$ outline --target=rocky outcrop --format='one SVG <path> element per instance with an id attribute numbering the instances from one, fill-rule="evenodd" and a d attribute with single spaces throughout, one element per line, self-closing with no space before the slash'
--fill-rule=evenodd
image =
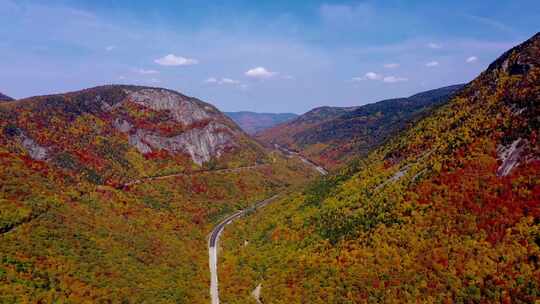
<path id="1" fill-rule="evenodd" d="M 47 159 L 48 157 L 48 149 L 42 146 L 41 146 L 37 143 L 31 138 L 21 132 L 19 136 L 19 140 L 21 144 L 25 149 L 31 158 L 35 160 L 40 160 L 42 161 Z"/>
<path id="2" fill-rule="evenodd" d="M 519 138 L 513 142 L 508 146 L 500 146 L 497 151 L 499 160 L 501 160 L 501 164 L 497 171 L 497 176 L 505 176 L 509 174 L 513 168 L 519 165 L 520 159 L 525 147 L 526 140 Z"/>
<path id="3" fill-rule="evenodd" d="M 118 170 L 123 170 L 122 174 L 133 174 L 136 169 L 131 163 L 137 160 L 129 153 L 135 150 L 146 155 L 147 162 L 154 162 L 154 156 L 159 158 L 160 166 L 174 166 L 178 161 L 187 164 L 191 161 L 200 166 L 209 161 L 215 162 L 217 166 L 225 167 L 230 164 L 246 166 L 265 157 L 265 153 L 258 144 L 250 140 L 244 132 L 230 119 L 213 106 L 195 98 L 167 89 L 136 86 L 116 85 L 108 85 L 67 93 L 32 97 L 0 105 L 0 130 L 13 140 L 18 148 L 26 150 L 29 156 L 36 160 L 60 160 L 70 169 L 79 172 L 84 168 L 96 180 L 118 176 Z M 40 132 L 42 127 L 51 128 L 52 132 Z"/>
<path id="4" fill-rule="evenodd" d="M 193 99 L 171 91 L 163 89 L 143 89 L 136 91 L 128 91 L 129 99 L 138 104 L 156 111 L 170 111 L 173 119 L 185 125 L 189 125 L 202 120 L 209 119 L 218 115 L 217 110 L 209 105 L 203 104 L 199 101 Z"/>
<path id="5" fill-rule="evenodd" d="M 201 128 L 195 128 L 173 137 L 165 137 L 142 129 L 138 129 L 129 135 L 129 143 L 135 147 L 141 153 L 146 154 L 156 150 L 165 150 L 172 153 L 184 153 L 190 155 L 193 161 L 199 165 L 209 161 L 214 157 L 219 158 L 224 152 L 237 146 L 232 135 L 233 131 L 228 127 L 222 124 L 216 122 L 212 122 Z M 125 122 L 119 125 L 119 131 L 121 127 L 125 132 L 127 124 L 129 123 Z"/>
<path id="6" fill-rule="evenodd" d="M 241 132 L 229 126 L 226 118 L 214 107 L 201 101 L 164 89 L 145 88 L 137 90 L 126 89 L 127 98 L 121 103 L 127 103 L 131 102 L 153 111 L 165 113 L 169 116 L 170 120 L 178 123 L 179 134 L 172 136 L 167 136 L 146 127 L 137 127 L 134 122 L 130 122 L 128 118 L 124 119 L 118 118 L 114 120 L 113 125 L 118 131 L 128 134 L 129 144 L 136 148 L 140 153 L 145 154 L 161 150 L 165 150 L 174 154 L 179 153 L 189 155 L 196 164 L 200 165 L 214 158 L 219 158 L 226 151 L 239 146 L 236 140 L 236 136 L 240 136 Z M 114 110 L 112 105 L 109 110 Z M 107 107 L 104 103 L 102 106 Z"/>

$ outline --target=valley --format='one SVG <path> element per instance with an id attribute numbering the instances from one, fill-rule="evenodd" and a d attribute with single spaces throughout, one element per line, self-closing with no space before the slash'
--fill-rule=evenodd
<path id="1" fill-rule="evenodd" d="M 338 1 L 81 1 L 0 0 L 2 27 L 0 49 L 0 304 L 38 303 L 169 304 L 413 303 L 508 304 L 540 303 L 540 35 L 539 2 L 529 1 L 494 3 L 487 1 Z"/>
<path id="2" fill-rule="evenodd" d="M 291 113 L 260 113 L 245 111 L 241 111 L 239 112 L 225 112 L 225 114 L 233 120 L 248 134 L 253 135 L 257 133 L 285 122 L 295 119 L 299 115 Z"/>
<path id="3" fill-rule="evenodd" d="M 312 183 L 308 188 L 279 199 L 273 203 L 273 208 L 236 221 L 223 235 L 223 256 L 220 294 L 224 302 L 253 303 L 252 292 L 257 287 L 262 303 L 326 303 L 403 302 L 506 302 L 529 303 L 538 298 L 538 266 L 535 259 L 540 253 L 538 239 L 538 214 L 540 206 L 539 146 L 537 140 L 539 109 L 540 33 L 504 54 L 476 79 L 463 88 L 456 96 L 408 129 L 368 154 L 349 163 L 326 178 Z M 514 147 L 519 146 L 524 139 L 527 143 L 515 154 Z M 516 164 L 509 171 L 505 169 L 508 163 Z"/>
<path id="4" fill-rule="evenodd" d="M 207 261 L 204 257 L 207 247 L 206 233 L 224 217 L 274 193 L 297 187 L 318 174 L 300 160 L 283 156 L 278 152 L 266 151 L 246 136 L 235 125 L 208 105 L 157 89 L 158 103 L 138 107 L 133 99 L 122 100 L 126 87 L 101 87 L 80 92 L 10 102 L 0 105 L 1 127 L 0 150 L 2 171 L 0 222 L 2 243 L 0 247 L 1 265 L 0 302 L 36 301 L 51 302 L 109 301 L 116 302 L 126 301 L 163 303 L 170 301 L 188 301 L 192 303 L 207 303 L 210 299 L 207 291 L 210 284 Z M 191 131 L 213 124 L 222 123 L 225 141 L 214 141 L 214 135 Z M 198 146 L 187 145 L 185 153 L 177 137 L 190 132 L 190 141 L 202 143 Z M 203 122 L 181 121 L 185 111 L 191 111 Z M 206 155 L 217 158 L 200 166 L 197 161 Z M 212 112 L 205 114 L 192 106 L 198 104 Z M 218 150 L 219 145 L 230 145 L 233 150 Z M 45 120 L 49 129 L 39 129 Z M 210 150 L 205 148 L 205 140 L 213 146 Z M 112 99 L 117 101 L 115 109 L 111 110 Z M 177 144 L 171 145 L 166 138 L 172 138 Z M 227 155 L 240 147 L 242 151 Z M 127 113 L 119 107 L 131 108 Z M 78 127 L 93 128 L 81 131 Z M 140 88 L 151 95 L 148 88 Z M 128 90 L 140 90 L 130 86 Z"/>
<path id="5" fill-rule="evenodd" d="M 233 221 L 257 211 L 259 209 L 264 207 L 279 198 L 279 194 L 274 195 L 274 196 L 258 202 L 247 208 L 236 212 L 225 219 L 215 227 L 209 237 L 208 252 L 209 250 L 209 261 L 211 280 L 210 288 L 211 302 L 212 304 L 216 304 L 220 303 L 219 299 L 218 280 L 218 251 L 219 243 L 218 245 L 219 238 L 223 231 L 226 225 L 231 224 Z M 323 168 L 314 164 L 308 160 L 291 151 L 285 149 L 278 146 L 278 150 L 283 152 L 286 156 L 291 157 L 289 156 L 297 157 L 304 163 L 309 165 L 323 176 L 329 173 Z"/>

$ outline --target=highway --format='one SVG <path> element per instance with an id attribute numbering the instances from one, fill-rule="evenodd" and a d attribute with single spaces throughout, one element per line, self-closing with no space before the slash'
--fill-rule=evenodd
<path id="1" fill-rule="evenodd" d="M 218 244 L 219 238 L 224 229 L 226 225 L 250 212 L 262 207 L 270 203 L 278 198 L 278 195 L 275 195 L 270 198 L 256 203 L 250 207 L 243 210 L 238 211 L 231 215 L 226 218 L 215 227 L 212 231 L 209 237 L 209 241 L 208 245 L 209 251 L 209 264 L 211 276 L 211 284 L 210 288 L 211 302 L 213 304 L 219 304 L 218 275 L 217 268 L 218 252 Z"/>
<path id="2" fill-rule="evenodd" d="M 211 277 L 210 291 L 211 301 L 212 304 L 220 304 L 218 282 L 218 271 L 217 267 L 218 259 L 218 254 L 219 238 L 225 227 L 227 225 L 250 212 L 265 206 L 277 199 L 280 195 L 275 195 L 271 197 L 256 203 L 250 207 L 243 210 L 238 211 L 222 220 L 219 224 L 215 226 L 209 236 L 208 248 L 209 256 L 209 265 Z M 309 160 L 303 157 L 298 153 L 276 145 L 276 147 L 282 152 L 290 156 L 296 156 L 299 158 L 305 163 L 311 166 L 323 176 L 328 174 L 328 171 Z"/>

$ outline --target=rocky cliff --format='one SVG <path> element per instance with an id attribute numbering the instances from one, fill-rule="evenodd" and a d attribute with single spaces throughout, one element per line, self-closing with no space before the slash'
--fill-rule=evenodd
<path id="1" fill-rule="evenodd" d="M 65 169 L 84 172 L 91 176 L 103 176 L 105 180 L 117 175 L 137 175 L 149 171 L 155 173 L 173 168 L 180 170 L 190 170 L 194 166 L 230 166 L 247 165 L 262 161 L 265 156 L 264 151 L 254 142 L 231 120 L 213 106 L 200 100 L 167 89 L 132 86 L 119 86 L 111 85 L 98 87 L 76 92 L 54 95 L 33 97 L 5 104 L 0 107 L 0 115 L 3 119 L 4 141 L 11 141 L 13 146 L 25 151 L 32 159 L 52 162 Z M 149 163 L 143 166 L 133 164 L 141 163 Z M 103 177 L 96 180 L 103 181 Z"/>

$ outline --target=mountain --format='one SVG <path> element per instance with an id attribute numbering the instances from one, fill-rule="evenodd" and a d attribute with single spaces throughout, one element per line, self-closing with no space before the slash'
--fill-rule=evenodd
<path id="1" fill-rule="evenodd" d="M 76 92 L 30 98 L 0 104 L 0 303 L 209 303 L 207 237 L 213 226 L 227 216 L 254 203 L 291 187 L 297 187 L 318 174 L 298 159 L 282 157 L 278 152 L 266 152 L 233 122 L 211 105 L 194 98 L 166 89 L 132 86 L 102 86 Z"/>
<path id="2" fill-rule="evenodd" d="M 291 121 L 277 125 L 277 126 L 256 134 L 256 137 L 267 142 L 274 143 L 277 138 L 281 136 L 287 136 L 291 132 L 295 134 L 304 130 L 310 129 L 315 127 L 322 123 L 338 118 L 340 116 L 357 109 L 359 107 L 337 107 L 323 106 L 311 110 L 306 113 L 299 116 Z M 293 138 L 287 138 L 288 141 L 292 142 Z M 281 140 L 281 144 L 285 144 L 285 140 Z"/>
<path id="3" fill-rule="evenodd" d="M 7 140 L 36 160 L 44 160 L 68 171 L 80 172 L 97 183 L 115 183 L 139 176 L 158 175 L 168 171 L 187 171 L 203 166 L 235 166 L 255 164 L 265 160 L 265 151 L 253 141 L 231 120 L 210 104 L 166 89 L 132 86 L 108 85 L 69 93 L 28 98 L 0 105 L 1 124 Z"/>
<path id="4" fill-rule="evenodd" d="M 291 121 L 266 130 L 257 134 L 256 138 L 262 142 L 280 145 L 300 152 L 327 167 L 334 167 L 347 161 L 352 155 L 365 154 L 381 144 L 390 137 L 402 130 L 408 125 L 424 115 L 437 106 L 447 101 L 450 97 L 461 89 L 464 85 L 454 85 L 421 93 L 405 98 L 400 98 L 385 100 L 364 106 L 343 108 L 337 107 L 323 107 L 312 110 Z"/>
<path id="5" fill-rule="evenodd" d="M 274 126 L 278 124 L 286 122 L 291 120 L 297 117 L 299 115 L 292 113 L 260 113 L 245 111 L 238 112 L 225 112 L 225 114 L 238 124 L 243 130 L 249 134 L 254 134 Z"/>
<path id="6" fill-rule="evenodd" d="M 14 100 L 14 99 L 10 97 L 5 95 L 0 92 L 0 102 L 5 101 L 10 101 Z"/>
<path id="7" fill-rule="evenodd" d="M 272 302 L 274 298 L 285 303 L 528 303 L 536 302 L 540 294 L 540 113 L 540 32 L 522 44 L 506 52 L 474 80 L 448 101 L 412 123 L 410 127 L 389 139 L 379 147 L 347 164 L 333 175 L 315 182 L 305 190 L 285 197 L 263 211 L 236 223 L 224 238 L 222 265 L 223 272 L 220 278 L 220 293 L 222 301 L 247 302 L 252 301 L 250 293 L 259 284 L 260 302 Z"/>

